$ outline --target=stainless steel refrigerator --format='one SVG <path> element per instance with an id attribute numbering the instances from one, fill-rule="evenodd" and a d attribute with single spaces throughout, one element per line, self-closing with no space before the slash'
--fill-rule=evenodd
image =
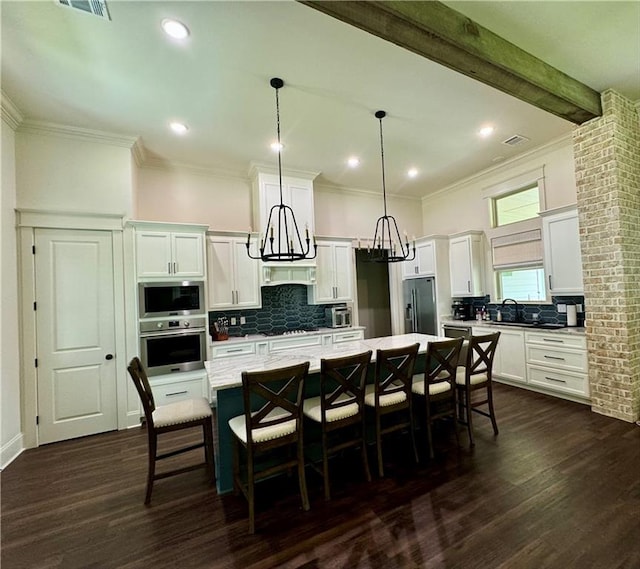
<path id="1" fill-rule="evenodd" d="M 413 332 L 427 334 L 436 335 L 436 314 L 435 287 L 434 278 L 426 278 L 408 279 L 403 281 L 404 306 L 405 320 L 405 333 L 411 333 Z"/>

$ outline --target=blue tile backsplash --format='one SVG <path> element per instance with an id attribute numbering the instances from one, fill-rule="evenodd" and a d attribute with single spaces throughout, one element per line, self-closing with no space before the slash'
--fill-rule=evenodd
<path id="1" fill-rule="evenodd" d="M 582 312 L 578 312 L 577 317 L 577 326 L 583 326 L 585 317 L 584 310 L 584 296 L 554 296 L 552 299 L 552 304 L 519 304 L 519 309 L 521 320 L 525 322 L 533 322 L 533 315 L 538 313 L 538 320 L 541 322 L 566 325 L 566 313 L 559 313 L 557 309 L 558 304 L 578 304 L 582 305 Z M 503 307 L 500 303 L 494 303 L 490 302 L 490 295 L 485 297 L 476 297 L 469 299 L 462 299 L 472 302 L 474 314 L 476 309 L 480 309 L 484 306 L 489 312 L 490 320 L 496 320 L 497 309 L 501 309 L 502 317 L 505 321 L 515 320 L 515 307 L 511 302 Z"/>
<path id="2" fill-rule="evenodd" d="M 292 330 L 326 327 L 325 308 L 333 305 L 307 305 L 307 285 L 292 284 L 266 287 L 261 287 L 262 301 L 262 309 L 233 310 L 215 311 L 209 312 L 210 330 L 212 322 L 221 317 L 226 317 L 230 322 L 232 318 L 236 318 L 237 325 L 229 327 L 229 334 L 233 336 L 241 336 L 248 334 L 268 333 L 277 330 Z M 239 324 L 241 316 L 247 320 L 243 326 Z"/>

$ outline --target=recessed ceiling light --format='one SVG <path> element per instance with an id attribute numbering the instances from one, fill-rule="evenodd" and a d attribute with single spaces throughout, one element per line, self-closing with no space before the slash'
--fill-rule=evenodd
<path id="1" fill-rule="evenodd" d="M 482 137 L 485 138 L 489 137 L 494 131 L 495 130 L 493 126 L 485 126 L 480 129 L 478 134 Z"/>
<path id="2" fill-rule="evenodd" d="M 283 145 L 282 144 L 277 142 L 272 142 L 274 143 L 271 143 L 270 147 L 274 152 L 278 152 L 282 150 L 283 149 Z"/>
<path id="3" fill-rule="evenodd" d="M 417 177 L 418 173 L 419 173 L 417 169 L 418 168 L 410 168 L 407 173 L 408 177 L 413 178 Z"/>
<path id="4" fill-rule="evenodd" d="M 173 132 L 180 135 L 184 135 L 189 130 L 187 125 L 183 123 L 175 121 L 172 121 L 169 126 Z"/>
<path id="5" fill-rule="evenodd" d="M 161 23 L 162 28 L 166 34 L 175 39 L 181 40 L 187 38 L 190 33 L 188 28 L 182 23 L 176 20 L 170 19 L 164 19 Z"/>
<path id="6" fill-rule="evenodd" d="M 347 161 L 349 167 L 354 168 L 358 166 L 359 166 L 360 162 L 359 158 L 355 157 L 350 157 Z"/>

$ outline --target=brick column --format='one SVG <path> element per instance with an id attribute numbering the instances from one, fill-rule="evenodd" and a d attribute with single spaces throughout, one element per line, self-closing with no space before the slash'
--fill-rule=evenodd
<path id="1" fill-rule="evenodd" d="M 640 416 L 640 120 L 634 104 L 616 92 L 609 90 L 602 93 L 603 115 L 576 128 L 573 137 L 578 208 L 584 279 L 589 377 L 593 411 L 628 421 L 636 421 Z"/>

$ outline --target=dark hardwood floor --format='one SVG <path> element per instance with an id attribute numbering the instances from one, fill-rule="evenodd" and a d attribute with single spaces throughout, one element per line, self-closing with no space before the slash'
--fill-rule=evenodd
<path id="1" fill-rule="evenodd" d="M 244 497 L 218 496 L 201 470 L 156 482 L 150 507 L 143 506 L 146 462 L 146 433 L 140 429 L 104 434 L 46 446 L 24 452 L 1 474 L 1 505 L 2 569 L 73 568 L 272 568 L 476 568 L 491 569 L 640 568 L 640 427 L 594 414 L 588 407 L 501 385 L 495 388 L 499 435 L 494 439 L 489 420 L 477 418 L 475 450 L 468 450 L 466 434 L 461 431 L 462 451 L 456 451 L 451 429 L 443 428 L 436 432 L 437 459 L 429 462 L 424 447 L 422 464 L 415 466 L 405 437 L 387 445 L 386 478 L 364 483 L 357 451 L 333 465 L 332 501 L 324 503 L 321 480 L 308 468 L 311 511 L 301 511 L 296 477 L 275 479 L 258 485 L 257 535 L 247 535 L 247 507 Z"/>

